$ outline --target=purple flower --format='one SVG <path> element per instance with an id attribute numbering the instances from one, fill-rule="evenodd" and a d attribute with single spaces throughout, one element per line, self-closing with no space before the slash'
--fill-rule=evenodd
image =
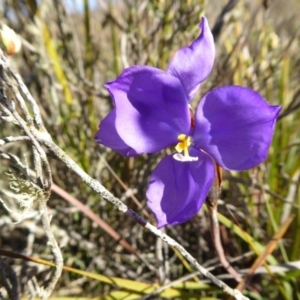
<path id="1" fill-rule="evenodd" d="M 151 175 L 147 192 L 147 204 L 156 217 L 159 228 L 184 222 L 194 216 L 203 205 L 214 179 L 214 161 L 224 169 L 238 171 L 252 168 L 265 160 L 272 138 L 277 117 L 282 107 L 270 105 L 256 92 L 240 86 L 226 86 L 214 89 L 205 95 L 199 104 L 194 117 L 191 116 L 188 104 L 202 81 L 206 79 L 212 68 L 215 56 L 214 41 L 206 19 L 203 17 L 200 25 L 201 33 L 191 45 L 178 51 L 170 62 L 167 72 L 149 66 L 133 66 L 128 68 L 115 80 L 106 84 L 114 103 L 114 108 L 101 123 L 95 138 L 97 142 L 111 148 L 124 156 L 136 156 L 143 153 L 152 153 L 174 145 L 176 153 L 163 158 Z"/>

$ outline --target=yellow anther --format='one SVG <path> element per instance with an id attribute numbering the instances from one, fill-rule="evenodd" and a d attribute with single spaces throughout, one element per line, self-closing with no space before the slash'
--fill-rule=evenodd
<path id="1" fill-rule="evenodd" d="M 191 139 L 190 137 L 185 135 L 186 134 L 179 134 L 177 138 L 179 142 L 175 147 L 176 151 L 180 153 L 183 151 L 183 153 L 185 157 L 189 157 L 188 148 L 191 144 Z"/>
<path id="2" fill-rule="evenodd" d="M 184 134 L 180 134 L 179 136 L 178 134 L 178 138 L 177 136 L 178 141 L 182 141 L 186 140 L 187 136 Z"/>

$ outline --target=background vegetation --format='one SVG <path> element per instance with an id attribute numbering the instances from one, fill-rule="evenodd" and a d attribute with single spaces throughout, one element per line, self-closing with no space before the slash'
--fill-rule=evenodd
<path id="1" fill-rule="evenodd" d="M 3 0 L 0 4 L 0 22 L 13 28 L 22 38 L 22 50 L 9 61 L 19 73 L 41 109 L 45 125 L 55 142 L 88 173 L 129 206 L 154 224 L 154 219 L 145 207 L 145 191 L 150 172 L 163 153 L 127 159 L 95 143 L 93 139 L 100 121 L 112 107 L 110 98 L 103 86 L 105 82 L 116 78 L 124 68 L 134 64 L 149 65 L 165 69 L 175 51 L 191 42 L 198 34 L 198 25 L 202 15 L 206 15 L 215 37 L 217 54 L 213 71 L 193 100 L 194 107 L 206 92 L 217 86 L 233 84 L 248 86 L 259 92 L 272 104 L 279 104 L 283 107 L 268 158 L 265 162 L 254 169 L 239 173 L 223 173 L 222 195 L 219 207 L 219 221 L 224 251 L 236 270 L 242 270 L 245 275 L 255 272 L 243 293 L 251 299 L 300 299 L 300 53 L 300 2 L 296 0 L 234 1 L 221 1 L 189 0 L 151 0 L 98 1 L 93 9 L 89 9 L 89 0 L 83 0 L 76 12 L 70 1 Z M 64 271 L 52 297 L 65 297 L 111 299 L 140 299 L 152 283 L 166 284 L 178 279 L 180 281 L 152 299 L 227 299 L 228 297 L 208 281 L 195 276 L 190 266 L 180 254 L 156 238 L 132 220 L 99 197 L 65 166 L 53 157 L 49 157 L 55 185 L 48 203 L 52 217 L 52 229 L 63 253 L 65 266 L 88 272 L 83 274 Z M 41 227 L 35 203 L 30 208 L 18 207 L 14 198 L 0 194 L 6 204 L 15 211 L 22 212 L 21 220 L 0 206 L 0 248 L 52 261 L 52 255 Z M 193 219 L 184 224 L 165 228 L 166 233 L 182 244 L 200 263 L 234 288 L 237 284 L 220 264 L 214 251 L 206 209 L 204 208 Z M 35 295 L 38 285 L 42 285 L 49 279 L 51 267 L 6 257 L 5 261 L 12 266 L 17 275 L 23 295 Z M 2 151 L 15 154 L 30 167 L 32 163 L 32 149 L 25 141 L 1 146 Z M 15 171 L 5 158 L 0 159 L 0 188 L 8 188 Z M 22 134 L 18 128 L 0 119 L 0 138 Z M 120 243 L 120 236 L 126 240 L 128 244 Z M 86 207 L 77 205 L 76 198 Z M 257 258 L 262 261 L 255 267 Z"/>

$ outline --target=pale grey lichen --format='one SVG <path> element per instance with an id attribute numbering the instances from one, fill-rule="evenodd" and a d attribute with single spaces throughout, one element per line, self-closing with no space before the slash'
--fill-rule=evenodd
<path id="1" fill-rule="evenodd" d="M 10 169 L 5 173 L 5 180 L 7 183 L 7 188 L 0 188 L 0 195 L 5 197 L 0 197 L 0 201 L 6 210 L 10 213 L 24 214 L 28 212 L 34 203 L 43 196 L 43 190 L 28 177 L 26 177 L 22 174 L 17 174 Z"/>

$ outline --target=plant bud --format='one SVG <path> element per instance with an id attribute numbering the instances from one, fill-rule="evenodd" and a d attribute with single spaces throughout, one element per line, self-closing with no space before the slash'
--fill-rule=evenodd
<path id="1" fill-rule="evenodd" d="M 19 36 L 15 33 L 16 32 L 7 26 L 8 25 L 3 24 L 1 29 L 0 30 L 0 35 L 1 47 L 2 45 L 4 51 L 9 55 L 13 55 L 18 52 L 21 48 L 21 40 Z"/>

